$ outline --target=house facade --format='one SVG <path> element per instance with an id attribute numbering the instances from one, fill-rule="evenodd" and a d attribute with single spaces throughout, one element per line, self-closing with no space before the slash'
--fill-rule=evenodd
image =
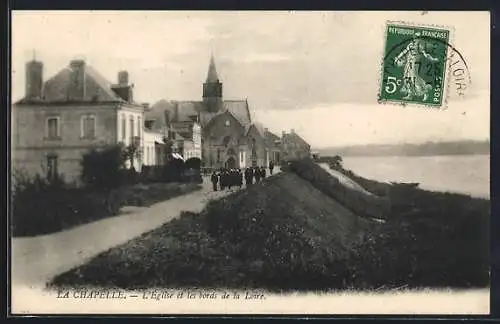
<path id="1" fill-rule="evenodd" d="M 26 64 L 26 88 L 24 97 L 12 105 L 12 167 L 29 175 L 42 174 L 51 177 L 60 173 L 68 181 L 78 181 L 81 173 L 81 160 L 83 155 L 93 148 L 104 148 L 121 143 L 128 145 L 135 142 L 141 154 L 136 157 L 133 162 L 135 168 L 140 170 L 142 164 L 158 160 L 153 156 L 144 154 L 144 147 L 151 147 L 151 140 L 144 128 L 144 106 L 133 101 L 133 85 L 129 84 L 127 71 L 118 72 L 118 83 L 111 84 L 83 60 L 72 60 L 69 65 L 44 82 L 43 77 L 43 63 L 34 60 Z M 155 143 L 160 141 L 156 133 Z M 132 161 L 127 164 L 130 168 Z M 147 162 L 143 159 L 148 158 Z"/>

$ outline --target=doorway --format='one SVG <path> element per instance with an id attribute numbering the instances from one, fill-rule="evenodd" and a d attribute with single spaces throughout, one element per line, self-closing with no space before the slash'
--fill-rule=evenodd
<path id="1" fill-rule="evenodd" d="M 237 167 L 235 158 L 231 156 L 231 157 L 228 158 L 225 164 L 225 168 L 228 169 L 232 169 Z"/>

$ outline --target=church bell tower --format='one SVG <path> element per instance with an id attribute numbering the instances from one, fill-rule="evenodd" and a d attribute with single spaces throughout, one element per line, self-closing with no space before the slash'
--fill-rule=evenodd
<path id="1" fill-rule="evenodd" d="M 212 54 L 210 61 L 206 82 L 203 85 L 203 100 L 209 112 L 216 112 L 220 110 L 222 106 L 222 84 L 219 79 L 216 69 L 213 55 Z"/>

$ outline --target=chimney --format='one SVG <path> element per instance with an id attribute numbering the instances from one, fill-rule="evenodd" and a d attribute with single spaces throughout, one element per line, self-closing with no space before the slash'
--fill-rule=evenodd
<path id="1" fill-rule="evenodd" d="M 43 75 L 43 63 L 33 59 L 31 62 L 26 63 L 26 80 L 25 99 L 40 99 L 42 95 Z"/>
<path id="2" fill-rule="evenodd" d="M 85 61 L 81 60 L 73 60 L 70 62 L 71 74 L 71 83 L 69 89 L 69 99 L 79 101 L 84 100 L 85 96 Z"/>
<path id="3" fill-rule="evenodd" d="M 130 103 L 134 102 L 133 101 L 133 90 L 134 84 L 129 84 L 129 75 L 127 71 L 119 71 L 118 74 L 118 84 L 112 86 L 111 89 L 122 99 Z"/>
<path id="4" fill-rule="evenodd" d="M 177 121 L 179 120 L 179 104 L 180 103 L 176 102 L 173 104 L 175 105 L 174 116 L 174 120 Z"/>
<path id="5" fill-rule="evenodd" d="M 165 123 L 167 126 L 170 125 L 170 111 L 166 110 L 164 111 L 165 119 Z"/>
<path id="6" fill-rule="evenodd" d="M 129 75 L 127 71 L 122 71 L 118 72 L 118 85 L 121 86 L 128 86 L 129 80 Z"/>

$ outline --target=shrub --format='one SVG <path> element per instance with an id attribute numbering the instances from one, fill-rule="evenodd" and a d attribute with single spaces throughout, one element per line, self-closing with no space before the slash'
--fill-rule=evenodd
<path id="1" fill-rule="evenodd" d="M 11 215 L 13 236 L 30 236 L 44 234 L 58 231 L 108 216 L 118 214 L 121 204 L 119 197 L 109 192 L 92 191 L 68 185 L 59 176 L 50 181 L 38 175 L 32 178 L 24 176 L 16 178 L 13 190 Z"/>
<path id="2" fill-rule="evenodd" d="M 89 152 L 83 155 L 81 163 L 82 167 L 82 171 L 81 178 L 82 182 L 90 187 L 95 188 L 109 189 L 118 187 L 123 183 L 126 158 L 127 158 L 122 145 L 117 145 L 101 150 L 93 149 Z"/>

